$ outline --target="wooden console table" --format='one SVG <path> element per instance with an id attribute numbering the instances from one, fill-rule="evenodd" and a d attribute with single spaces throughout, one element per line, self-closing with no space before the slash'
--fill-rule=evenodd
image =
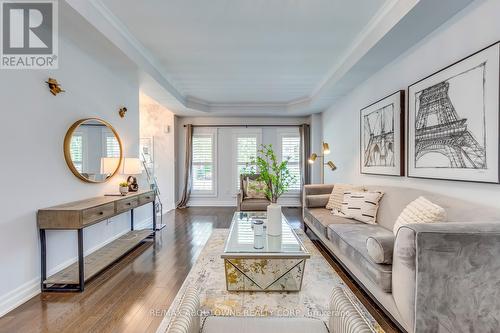
<path id="1" fill-rule="evenodd" d="M 156 228 L 155 191 L 140 191 L 130 193 L 125 196 L 102 196 L 69 203 L 39 210 L 37 216 L 41 245 L 41 291 L 83 291 L 85 282 L 95 276 L 104 269 L 118 260 L 148 238 L 154 238 Z M 47 278 L 46 257 L 46 230 L 76 230 L 78 235 L 78 262 Z M 83 229 L 87 227 L 129 211 L 131 212 L 131 222 L 130 227 L 131 231 L 113 241 L 87 256 L 83 256 Z M 134 230 L 134 209 L 152 202 L 153 210 L 153 230 Z"/>

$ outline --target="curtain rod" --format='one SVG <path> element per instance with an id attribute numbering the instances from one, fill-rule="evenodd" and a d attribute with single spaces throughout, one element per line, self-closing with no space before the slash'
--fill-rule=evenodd
<path id="1" fill-rule="evenodd" d="M 246 127 L 244 128 L 253 127 L 300 127 L 303 125 L 310 125 L 308 124 L 301 124 L 297 125 L 295 124 L 289 125 L 285 125 L 281 124 L 275 125 L 263 124 L 265 125 L 192 125 L 192 127 Z M 183 127 L 187 127 L 187 125 L 183 125 Z"/>

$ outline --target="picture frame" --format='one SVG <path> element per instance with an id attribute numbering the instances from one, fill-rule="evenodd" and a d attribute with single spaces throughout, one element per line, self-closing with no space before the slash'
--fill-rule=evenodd
<path id="1" fill-rule="evenodd" d="M 404 176 L 405 168 L 405 90 L 399 90 L 360 110 L 360 174 L 366 174 L 396 176 Z"/>
<path id="2" fill-rule="evenodd" d="M 499 168 L 500 160 L 499 148 L 500 108 L 500 43 L 497 42 L 418 81 L 408 87 L 407 127 L 407 171 L 408 177 L 498 184 L 500 180 Z"/>

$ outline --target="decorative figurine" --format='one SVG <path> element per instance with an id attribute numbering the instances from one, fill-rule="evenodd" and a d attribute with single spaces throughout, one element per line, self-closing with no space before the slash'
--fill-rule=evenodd
<path id="1" fill-rule="evenodd" d="M 46 82 L 48 85 L 51 93 L 55 96 L 60 93 L 63 92 L 65 92 L 65 90 L 63 90 L 57 80 L 53 78 L 48 78 L 48 82 L 47 80 Z"/>
<path id="2" fill-rule="evenodd" d="M 128 111 L 126 107 L 123 107 L 119 109 L 119 114 L 121 118 L 124 118 L 127 111 Z"/>
<path id="3" fill-rule="evenodd" d="M 137 178 L 133 176 L 129 176 L 127 179 L 128 187 L 129 192 L 137 192 L 139 188 L 138 181 L 137 183 Z"/>

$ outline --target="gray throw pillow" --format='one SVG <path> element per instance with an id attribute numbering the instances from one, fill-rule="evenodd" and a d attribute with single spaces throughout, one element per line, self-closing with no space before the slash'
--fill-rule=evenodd
<path id="1" fill-rule="evenodd" d="M 366 246 L 368 254 L 372 261 L 379 264 L 392 264 L 394 243 L 395 239 L 394 235 L 388 235 L 384 236 L 371 236 L 367 238 L 366 242 Z"/>

